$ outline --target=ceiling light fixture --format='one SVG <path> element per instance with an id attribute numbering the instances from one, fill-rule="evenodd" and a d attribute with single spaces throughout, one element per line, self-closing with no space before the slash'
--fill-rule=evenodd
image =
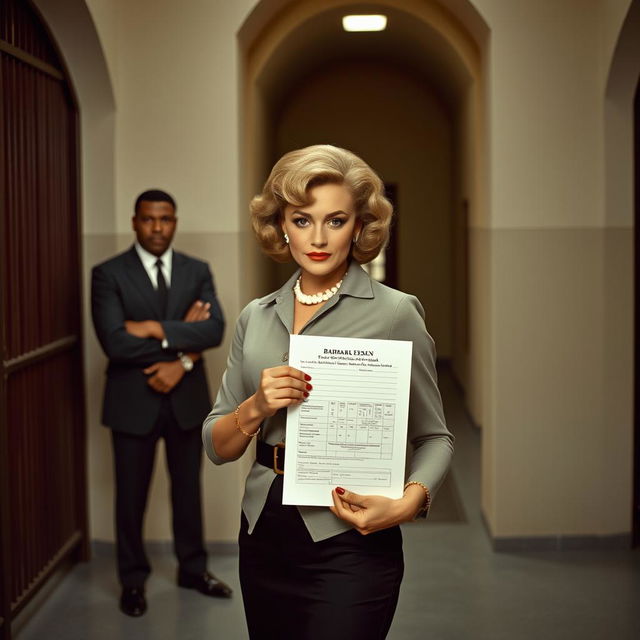
<path id="1" fill-rule="evenodd" d="M 387 17 L 384 15 L 373 14 L 369 15 L 347 15 L 342 18 L 343 29 L 348 32 L 382 31 L 386 28 L 387 22 Z"/>

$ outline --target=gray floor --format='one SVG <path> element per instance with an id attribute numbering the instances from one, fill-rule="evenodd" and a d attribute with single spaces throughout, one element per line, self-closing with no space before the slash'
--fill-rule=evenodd
<path id="1" fill-rule="evenodd" d="M 441 519 L 404 526 L 406 570 L 396 617 L 389 635 L 390 640 L 422 639 L 435 640 L 603 639 L 628 640 L 640 638 L 640 551 L 576 551 L 494 554 L 482 525 L 479 507 L 479 436 L 467 420 L 455 387 L 446 373 L 440 378 L 448 421 L 457 438 L 453 478 L 463 513 L 461 518 L 448 518 L 451 508 L 443 509 Z M 210 569 L 237 590 L 232 601 L 218 601 L 174 586 L 175 563 L 169 554 L 156 554 L 152 557 L 154 572 L 147 586 L 149 610 L 141 619 L 127 618 L 117 610 L 118 589 L 111 558 L 98 555 L 91 563 L 74 567 L 60 582 L 53 592 L 31 612 L 16 636 L 21 640 L 51 640 L 174 639 L 219 638 L 231 640 L 247 638 L 237 575 L 237 558 L 233 555 L 217 555 L 210 559 Z"/>

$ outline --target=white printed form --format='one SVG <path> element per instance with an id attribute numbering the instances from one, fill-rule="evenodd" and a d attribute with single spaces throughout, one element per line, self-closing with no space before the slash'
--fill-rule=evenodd
<path id="1" fill-rule="evenodd" d="M 361 339 L 298 335 L 291 335 L 288 364 L 310 375 L 313 388 L 304 403 L 288 410 L 287 421 L 283 504 L 332 506 L 331 489 L 340 486 L 360 494 L 375 494 L 395 498 L 402 497 L 404 478 L 412 343 L 407 341 Z"/>

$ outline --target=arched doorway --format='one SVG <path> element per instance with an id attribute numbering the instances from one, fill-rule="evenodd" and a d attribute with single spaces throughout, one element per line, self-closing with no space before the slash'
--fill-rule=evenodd
<path id="1" fill-rule="evenodd" d="M 379 172 L 387 186 L 394 193 L 395 215 L 392 237 L 396 250 L 396 283 L 387 283 L 419 297 L 429 319 L 429 329 L 437 343 L 440 360 L 450 360 L 452 356 L 454 317 L 459 314 L 453 305 L 462 296 L 454 296 L 454 284 L 464 287 L 467 278 L 454 279 L 454 237 L 456 212 L 454 202 L 454 136 L 455 107 L 447 102 L 424 74 L 391 60 L 379 60 L 372 57 L 326 62 L 290 85 L 274 112 L 274 137 L 273 160 L 290 150 L 319 142 L 325 142 L 350 149 L 365 159 Z M 270 288 L 275 288 L 286 279 L 294 265 L 284 264 L 287 274 L 279 272 Z M 384 277 L 387 264 L 395 266 L 386 258 Z"/>
<path id="2" fill-rule="evenodd" d="M 436 2 L 379 2 L 367 6 L 367 12 L 387 14 L 390 28 L 383 35 L 344 36 L 339 27 L 342 14 L 357 12 L 358 7 L 345 0 L 335 0 L 321 5 L 303 0 L 285 3 L 265 1 L 259 4 L 240 30 L 239 37 L 243 59 L 242 81 L 244 114 L 242 132 L 241 172 L 243 180 L 241 199 L 245 202 L 259 190 L 273 162 L 286 145 L 282 138 L 282 125 L 288 99 L 314 75 L 324 75 L 331 66 L 368 65 L 371 71 L 391 65 L 403 74 L 418 78 L 444 106 L 451 123 L 451 143 L 450 202 L 447 206 L 450 249 L 443 261 L 448 261 L 445 279 L 450 278 L 449 317 L 441 322 L 451 328 L 451 362 L 465 389 L 468 405 L 478 424 L 484 423 L 485 378 L 480 373 L 489 348 L 485 305 L 478 292 L 487 290 L 487 255 L 474 251 L 474 236 L 487 222 L 485 159 L 485 120 L 483 55 L 488 35 L 488 28 L 468 2 L 455 4 L 456 15 Z M 261 295 L 282 280 L 267 261 L 257 255 L 250 239 L 243 253 L 253 257 L 245 262 L 245 298 Z M 403 205 L 403 191 L 400 187 L 398 194 L 401 225 L 406 235 L 412 221 Z M 380 164 L 361 149 L 362 155 L 385 176 Z M 330 141 L 314 139 L 312 134 L 303 143 Z M 399 284 L 411 290 L 401 279 Z M 343 146 L 355 146 L 346 141 Z"/>
<path id="3" fill-rule="evenodd" d="M 78 173 L 77 107 L 73 91 L 56 46 L 30 4 L 16 0 L 5 1 L 0 12 L 0 42 L 2 107 L 0 111 L 2 220 L 0 279 L 2 283 L 2 375 L 0 379 L 0 443 L 1 491 L 0 621 L 3 637 L 10 637 L 12 620 L 64 560 L 88 558 L 83 365 L 81 317 L 80 220 Z"/>
<path id="4" fill-rule="evenodd" d="M 640 1 L 634 0 L 627 13 L 614 51 L 607 81 L 605 102 L 606 186 L 605 221 L 606 229 L 604 293 L 607 311 L 605 315 L 606 356 L 603 377 L 605 393 L 605 411 L 612 429 L 605 440 L 606 454 L 616 472 L 610 482 L 624 482 L 619 491 L 624 506 L 633 503 L 630 519 L 634 546 L 640 545 L 640 362 L 638 316 L 640 308 L 640 241 L 638 237 L 640 221 L 640 187 L 638 183 L 640 167 L 640 125 L 638 89 L 640 81 Z"/>

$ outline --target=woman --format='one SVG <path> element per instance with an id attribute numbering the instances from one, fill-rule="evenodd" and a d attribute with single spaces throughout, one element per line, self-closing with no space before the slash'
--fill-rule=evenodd
<path id="1" fill-rule="evenodd" d="M 423 311 L 417 299 L 372 281 L 360 265 L 373 259 L 387 242 L 392 208 L 384 196 L 382 182 L 369 166 L 351 152 L 328 145 L 316 145 L 285 154 L 275 165 L 260 196 L 253 198 L 251 209 L 253 228 L 264 251 L 278 261 L 293 259 L 300 268 L 280 290 L 250 303 L 240 315 L 222 384 L 214 408 L 204 422 L 203 439 L 208 456 L 218 465 L 239 458 L 253 439 L 257 439 L 257 456 L 246 481 L 240 537 L 240 577 L 250 638 L 342 639 L 386 638 L 396 606 L 403 570 L 402 540 L 399 525 L 425 513 L 450 464 L 453 438 L 445 426 L 436 380 L 434 343 L 425 328 Z M 287 366 L 289 335 L 294 333 L 413 341 L 408 437 L 413 450 L 408 462 L 408 475 L 403 497 L 396 500 L 374 495 L 361 496 L 339 486 L 332 491 L 333 508 L 282 506 L 282 474 L 285 442 L 286 408 L 297 405 L 313 393 L 313 380 L 304 372 Z"/>

